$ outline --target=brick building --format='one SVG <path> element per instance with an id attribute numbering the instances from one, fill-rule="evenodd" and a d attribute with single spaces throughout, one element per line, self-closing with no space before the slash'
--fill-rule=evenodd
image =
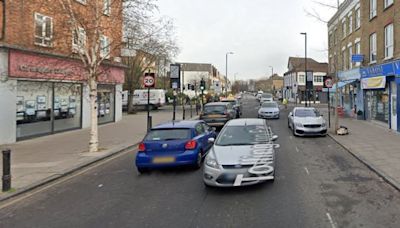
<path id="1" fill-rule="evenodd" d="M 288 64 L 288 71 L 284 73 L 283 92 L 283 98 L 285 98 L 292 102 L 303 103 L 306 101 L 306 84 L 305 63 L 305 59 L 297 57 L 289 57 Z M 323 85 L 323 78 L 327 75 L 328 69 L 328 64 L 324 63 L 318 62 L 311 58 L 307 58 L 307 72 L 311 72 L 313 83 L 313 87 L 308 96 L 311 101 L 317 103 L 321 102 L 326 103 L 326 94 L 322 91 Z"/>
<path id="2" fill-rule="evenodd" d="M 348 115 L 377 122 L 394 130 L 399 130 L 399 115 L 400 103 L 398 99 L 400 87 L 400 22 L 400 2 L 392 0 L 370 0 L 366 1 L 354 0 L 346 0 L 341 4 L 337 13 L 332 17 L 328 23 L 329 49 L 329 70 L 330 74 L 337 77 L 339 81 L 337 85 L 339 94 L 338 105 L 343 106 Z"/>
<path id="3" fill-rule="evenodd" d="M 90 111 L 89 88 L 87 84 L 87 69 L 79 58 L 79 53 L 83 52 L 84 48 L 97 37 L 100 45 L 99 55 L 107 60 L 99 67 L 101 73 L 98 77 L 98 111 L 99 123 L 118 121 L 122 118 L 121 103 L 121 93 L 124 76 L 124 69 L 120 61 L 120 48 L 116 46 L 118 42 L 111 41 L 122 41 L 122 21 L 118 20 L 122 7 L 121 1 L 104 0 L 96 3 L 102 4 L 103 12 L 98 18 L 101 35 L 95 37 L 94 21 L 93 0 L 81 0 L 71 1 L 74 12 L 82 27 L 78 28 L 79 33 L 71 27 L 71 19 L 62 8 L 57 1 L 37 0 L 20 0 L 6 1 L 2 0 L 0 11 L 0 76 L 0 105 L 2 109 L 0 117 L 0 144 L 7 143 L 12 143 L 17 140 L 74 129 L 90 127 Z"/>

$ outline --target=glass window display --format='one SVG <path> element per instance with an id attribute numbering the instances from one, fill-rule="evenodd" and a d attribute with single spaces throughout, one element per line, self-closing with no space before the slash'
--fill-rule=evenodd
<path id="1" fill-rule="evenodd" d="M 98 121 L 100 124 L 103 123 L 113 122 L 114 121 L 115 111 L 115 90 L 113 85 L 98 85 L 98 117 L 99 117 Z"/>
<path id="2" fill-rule="evenodd" d="M 80 84 L 62 83 L 54 83 L 54 97 L 55 95 L 54 104 L 54 131 L 60 131 L 77 128 L 81 128 L 81 107 L 82 87 Z"/>

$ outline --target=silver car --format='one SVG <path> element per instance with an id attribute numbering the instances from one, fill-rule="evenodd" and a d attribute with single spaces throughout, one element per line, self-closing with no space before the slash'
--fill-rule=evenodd
<path id="1" fill-rule="evenodd" d="M 262 103 L 258 111 L 258 118 L 275 118 L 279 119 L 280 115 L 279 104 L 278 106 L 277 102 L 266 102 Z"/>
<path id="2" fill-rule="evenodd" d="M 229 121 L 220 132 L 213 146 L 210 150 L 205 159 L 203 173 L 203 179 L 206 186 L 223 187 L 229 187 L 250 185 L 269 180 L 274 180 L 275 176 L 275 149 L 280 146 L 273 143 L 279 137 L 272 134 L 271 128 L 266 125 L 266 121 L 261 119 L 235 119 Z M 213 137 L 209 141 L 214 142 Z"/>
<path id="3" fill-rule="evenodd" d="M 316 108 L 312 107 L 295 107 L 293 111 L 289 113 L 288 120 L 288 127 L 292 129 L 293 135 L 298 136 L 305 136 L 310 135 L 325 136 L 327 133 L 327 128 L 325 119 L 320 114 Z"/>

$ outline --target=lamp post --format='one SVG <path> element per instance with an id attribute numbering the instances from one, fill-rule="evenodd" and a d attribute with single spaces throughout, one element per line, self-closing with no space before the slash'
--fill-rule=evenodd
<path id="1" fill-rule="evenodd" d="M 305 107 L 307 107 L 307 102 L 309 98 L 308 97 L 309 94 L 307 93 L 309 92 L 307 75 L 307 33 L 305 32 L 299 34 L 306 36 L 305 37 L 305 59 L 304 57 L 305 63 L 305 83 L 306 81 L 305 86 Z"/>
<path id="2" fill-rule="evenodd" d="M 270 69 L 271 67 L 271 78 L 274 74 L 274 70 L 273 66 L 269 66 Z"/>
<path id="3" fill-rule="evenodd" d="M 227 89 L 228 85 L 228 55 L 231 54 L 235 54 L 232 52 L 227 52 L 226 55 L 226 69 L 225 82 L 226 80 L 225 85 L 225 95 L 227 98 L 228 87 Z"/>

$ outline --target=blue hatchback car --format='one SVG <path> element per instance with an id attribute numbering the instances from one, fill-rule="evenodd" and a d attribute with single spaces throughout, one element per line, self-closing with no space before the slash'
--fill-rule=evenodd
<path id="1" fill-rule="evenodd" d="M 140 144 L 136 157 L 136 167 L 140 173 L 156 168 L 170 167 L 188 165 L 198 168 L 201 168 L 201 163 L 207 152 L 212 146 L 208 139 L 211 138 L 216 138 L 215 128 L 211 128 L 202 120 L 176 121 L 159 125 L 151 129 Z"/>

